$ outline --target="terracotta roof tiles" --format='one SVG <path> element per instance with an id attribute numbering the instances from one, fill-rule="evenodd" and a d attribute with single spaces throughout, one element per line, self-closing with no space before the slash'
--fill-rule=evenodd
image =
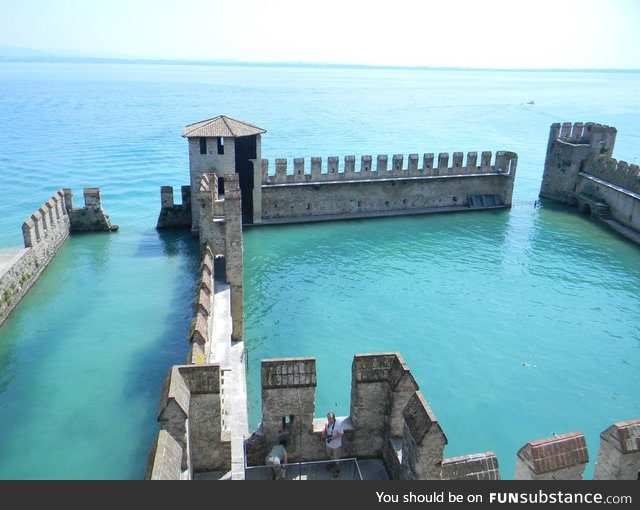
<path id="1" fill-rule="evenodd" d="M 222 115 L 185 126 L 182 136 L 187 138 L 198 137 L 235 137 L 235 138 L 265 133 L 265 130 L 249 123 Z"/>

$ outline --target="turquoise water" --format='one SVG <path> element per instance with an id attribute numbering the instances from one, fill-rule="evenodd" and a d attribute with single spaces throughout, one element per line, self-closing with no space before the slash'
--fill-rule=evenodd
<path id="1" fill-rule="evenodd" d="M 263 158 L 511 150 L 520 154 L 512 210 L 247 229 L 245 237 L 246 317 L 251 424 L 259 422 L 259 360 L 277 356 L 316 356 L 318 368 L 317 415 L 332 407 L 341 415 L 349 412 L 350 364 L 355 353 L 397 351 L 404 357 L 448 437 L 447 456 L 492 450 L 498 454 L 503 478 L 512 478 L 517 450 L 527 441 L 570 431 L 584 431 L 592 460 L 584 478 L 590 478 L 601 431 L 615 421 L 640 417 L 639 248 L 571 212 L 545 202 L 535 208 L 549 128 L 552 122 L 594 121 L 615 126 L 619 130 L 614 156 L 637 164 L 640 118 L 640 73 L 459 71 L 100 64 L 4 63 L 0 65 L 0 249 L 21 245 L 21 221 L 61 187 L 73 187 L 77 206 L 82 204 L 82 187 L 100 186 L 105 210 L 120 227 L 118 233 L 73 236 L 0 332 L 0 479 L 140 479 L 157 427 L 155 419 L 162 380 L 171 364 L 184 362 L 198 265 L 197 243 L 186 234 L 156 232 L 160 186 L 188 184 L 188 151 L 181 133 L 184 125 L 224 113 L 267 129 L 262 141 Z"/>
<path id="2" fill-rule="evenodd" d="M 249 354 L 252 417 L 260 416 L 258 359 L 291 355 L 318 357 L 317 415 L 330 408 L 343 415 L 349 415 L 351 368 L 354 353 L 400 351 L 448 436 L 447 457 L 494 450 L 498 455 L 504 479 L 513 477 L 516 451 L 528 441 L 577 430 L 586 434 L 595 458 L 600 432 L 613 422 L 632 418 L 640 413 L 637 386 L 640 376 L 639 287 L 638 249 L 577 217 L 546 207 L 530 212 L 531 207 L 520 206 L 511 211 L 440 215 L 353 222 L 335 225 L 294 226 L 251 231 L 247 237 L 248 278 L 252 292 L 247 309 L 247 336 L 252 341 Z M 528 230 L 514 222 L 518 214 L 533 216 Z"/>

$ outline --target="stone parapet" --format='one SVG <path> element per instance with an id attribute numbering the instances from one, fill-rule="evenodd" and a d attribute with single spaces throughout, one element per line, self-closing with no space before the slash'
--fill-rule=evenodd
<path id="1" fill-rule="evenodd" d="M 601 222 L 635 242 L 640 242 L 640 169 L 638 165 L 616 160 L 612 156 L 617 132 L 615 128 L 593 123 L 554 123 L 550 129 L 543 175 L 539 196 L 577 208 L 580 212 Z"/>
<path id="2" fill-rule="evenodd" d="M 189 363 L 200 365 L 205 364 L 208 358 L 212 348 L 211 341 L 212 320 L 214 309 L 214 291 L 213 293 L 214 265 L 213 254 L 209 246 L 206 244 L 203 248 L 199 279 L 198 280 L 196 301 L 194 305 L 194 317 L 189 331 L 190 351 L 188 357 Z"/>
<path id="3" fill-rule="evenodd" d="M 263 186 L 279 184 L 328 182 L 335 181 L 432 177 L 451 175 L 492 174 L 508 175 L 515 171 L 517 154 L 500 150 L 492 164 L 492 151 L 482 151 L 478 165 L 478 152 L 467 152 L 467 160 L 465 165 L 462 151 L 454 153 L 451 162 L 449 153 L 439 153 L 436 158 L 434 153 L 424 153 L 420 159 L 419 154 L 410 154 L 405 158 L 403 154 L 387 155 L 378 155 L 374 161 L 371 155 L 360 156 L 360 164 L 356 167 L 356 157 L 352 155 L 345 156 L 341 166 L 339 156 L 326 157 L 326 165 L 323 165 L 323 158 L 313 157 L 309 159 L 310 165 L 307 171 L 304 158 L 294 158 L 291 172 L 287 158 L 275 158 L 275 173 L 270 173 L 268 160 L 261 160 L 260 165 Z"/>
<path id="4" fill-rule="evenodd" d="M 71 189 L 60 189 L 28 217 L 22 224 L 23 241 L 25 249 L 20 251 L 0 275 L 0 327 L 31 288 L 58 252 L 72 231 L 83 229 L 78 226 L 78 217 L 84 215 L 89 216 L 101 210 L 99 188 L 86 188 L 85 193 L 86 208 L 73 209 Z M 105 230 L 102 228 L 89 228 L 89 230 Z M 102 213 L 104 218 L 109 219 Z"/>
<path id="5" fill-rule="evenodd" d="M 181 478 L 192 479 L 194 474 L 215 471 L 228 471 L 231 467 L 231 450 L 229 441 L 224 439 L 222 432 L 221 371 L 219 364 L 207 364 L 203 365 L 174 365 L 165 378 L 161 395 L 158 415 L 161 431 L 171 436 L 180 450 L 170 445 L 172 453 L 181 452 L 180 466 Z M 166 451 L 157 447 L 162 444 L 162 436 L 159 435 L 150 453 L 146 473 L 150 477 L 156 464 L 163 464 L 163 459 L 157 458 Z M 175 459 L 172 455 L 170 463 L 171 473 L 175 474 Z"/>
<path id="6" fill-rule="evenodd" d="M 157 229 L 182 229 L 191 227 L 192 221 L 191 186 L 181 186 L 182 204 L 175 204 L 174 199 L 174 190 L 172 186 L 161 186 L 161 208 L 157 222 Z"/>
<path id="7" fill-rule="evenodd" d="M 550 480 L 554 479 L 569 480 L 581 480 L 589 457 L 585 439 L 583 433 L 573 432 L 526 443 L 518 452 L 515 476 L 517 480 Z"/>
<path id="8" fill-rule="evenodd" d="M 600 447 L 595 468 L 594 479 L 599 480 L 640 480 L 640 418 L 613 424 L 600 434 Z"/>
<path id="9" fill-rule="evenodd" d="M 145 480 L 180 480 L 182 475 L 181 462 L 183 451 L 179 443 L 165 430 L 160 430 L 153 445 L 150 450 L 146 471 L 144 476 Z"/>
<path id="10" fill-rule="evenodd" d="M 497 455 L 493 452 L 481 453 L 461 456 L 445 459 L 442 464 L 442 480 L 500 480 L 501 477 L 499 469 Z"/>
<path id="11" fill-rule="evenodd" d="M 118 225 L 112 224 L 109 217 L 104 211 L 102 207 L 102 203 L 101 192 L 99 188 L 85 188 L 83 193 L 85 206 L 81 208 L 73 208 L 73 195 L 72 190 L 67 188 L 62 191 L 64 191 L 66 207 L 70 222 L 70 227 L 71 231 L 114 231 L 118 230 Z"/>

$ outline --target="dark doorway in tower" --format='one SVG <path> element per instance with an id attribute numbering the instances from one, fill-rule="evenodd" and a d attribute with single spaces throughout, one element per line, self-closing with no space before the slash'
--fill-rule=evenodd
<path id="1" fill-rule="evenodd" d="M 257 158 L 257 149 L 256 136 L 243 136 L 235 139 L 235 153 L 236 171 L 239 175 L 239 185 L 241 190 L 242 212 L 242 220 L 243 224 L 249 224 L 253 223 L 253 189 L 254 185 L 253 166 L 251 159 Z"/>

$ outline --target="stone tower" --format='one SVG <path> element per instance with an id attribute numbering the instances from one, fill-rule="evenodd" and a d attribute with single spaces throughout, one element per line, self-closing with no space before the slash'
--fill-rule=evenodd
<path id="1" fill-rule="evenodd" d="M 547 198 L 568 204 L 570 195 L 575 191 L 579 172 L 585 171 L 589 158 L 594 154 L 611 156 L 615 144 L 616 128 L 594 123 L 577 123 L 552 124 L 548 141 L 544 172 L 539 197 Z"/>
<path id="2" fill-rule="evenodd" d="M 189 151 L 192 219 L 191 229 L 193 234 L 197 234 L 199 230 L 200 211 L 197 196 L 200 178 L 204 173 L 215 173 L 220 180 L 219 186 L 220 192 L 224 193 L 223 175 L 227 174 L 238 173 L 241 193 L 243 223 L 253 223 L 253 198 L 254 176 L 252 159 L 261 159 L 261 135 L 265 130 L 251 124 L 222 115 L 185 126 L 182 136 L 188 139 Z"/>

